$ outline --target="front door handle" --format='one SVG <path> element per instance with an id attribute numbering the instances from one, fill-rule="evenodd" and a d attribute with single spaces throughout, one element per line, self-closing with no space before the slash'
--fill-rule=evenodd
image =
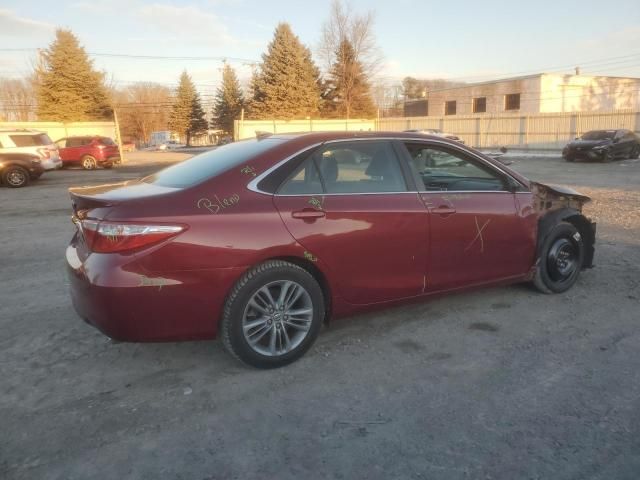
<path id="1" fill-rule="evenodd" d="M 431 213 L 438 214 L 442 216 L 447 216 L 456 213 L 456 209 L 452 207 L 444 205 L 441 205 L 441 206 L 431 209 Z"/>
<path id="2" fill-rule="evenodd" d="M 302 219 L 306 220 L 320 218 L 325 217 L 325 212 L 321 210 L 309 209 L 305 209 L 301 210 L 292 212 L 292 217 L 298 219 Z"/>

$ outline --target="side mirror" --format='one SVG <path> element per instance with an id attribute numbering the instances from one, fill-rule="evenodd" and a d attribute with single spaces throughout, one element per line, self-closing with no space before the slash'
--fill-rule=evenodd
<path id="1" fill-rule="evenodd" d="M 616 138 L 613 139 L 613 143 L 618 143 L 620 139 L 616 137 Z"/>

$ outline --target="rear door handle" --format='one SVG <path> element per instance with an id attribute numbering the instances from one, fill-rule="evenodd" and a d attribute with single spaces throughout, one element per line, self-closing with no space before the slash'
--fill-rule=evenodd
<path id="1" fill-rule="evenodd" d="M 431 213 L 438 214 L 444 216 L 450 215 L 456 213 L 456 209 L 455 208 L 444 205 L 431 209 Z"/>
<path id="2" fill-rule="evenodd" d="M 305 209 L 301 210 L 292 212 L 292 217 L 298 219 L 312 219 L 325 217 L 325 212 L 321 210 L 309 209 Z"/>

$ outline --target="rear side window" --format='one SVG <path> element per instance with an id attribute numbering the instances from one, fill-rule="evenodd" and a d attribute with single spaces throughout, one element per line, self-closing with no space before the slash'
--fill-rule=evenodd
<path id="1" fill-rule="evenodd" d="M 278 194 L 313 194 L 322 192 L 321 188 L 327 193 L 369 193 L 402 192 L 408 190 L 397 158 L 390 142 L 384 141 L 358 141 L 356 142 L 342 142 L 330 143 L 316 150 L 289 179 L 279 190 Z"/>
<path id="2" fill-rule="evenodd" d="M 193 157 L 176 165 L 171 166 L 143 179 L 144 182 L 168 187 L 179 188 L 191 186 L 214 177 L 232 168 L 250 160 L 263 153 L 276 147 L 281 143 L 280 139 L 265 138 L 260 140 L 246 140 L 228 144 L 210 151 Z"/>
<path id="3" fill-rule="evenodd" d="M 83 138 L 81 137 L 71 137 L 66 140 L 66 147 L 69 148 L 78 147 L 83 145 Z"/>
<path id="4" fill-rule="evenodd" d="M 117 144 L 110 138 L 106 137 L 101 137 L 97 140 L 103 145 L 109 146 L 113 146 Z"/>
<path id="5" fill-rule="evenodd" d="M 24 147 L 39 146 L 48 145 L 53 143 L 47 134 L 30 134 L 28 135 L 9 135 L 10 138 L 17 147 Z"/>
<path id="6" fill-rule="evenodd" d="M 313 159 L 310 157 L 305 160 L 291 176 L 282 186 L 277 194 L 286 195 L 310 195 L 323 193 L 323 189 L 319 174 Z"/>

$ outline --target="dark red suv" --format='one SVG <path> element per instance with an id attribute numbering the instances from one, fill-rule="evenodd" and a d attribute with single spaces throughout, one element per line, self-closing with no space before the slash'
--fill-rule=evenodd
<path id="1" fill-rule="evenodd" d="M 71 164 L 80 164 L 84 169 L 91 170 L 100 166 L 104 168 L 111 168 L 114 163 L 119 163 L 120 159 L 120 153 L 117 145 L 111 138 L 99 136 L 78 136 L 74 137 L 67 137 L 56 141 L 64 167 Z"/>

